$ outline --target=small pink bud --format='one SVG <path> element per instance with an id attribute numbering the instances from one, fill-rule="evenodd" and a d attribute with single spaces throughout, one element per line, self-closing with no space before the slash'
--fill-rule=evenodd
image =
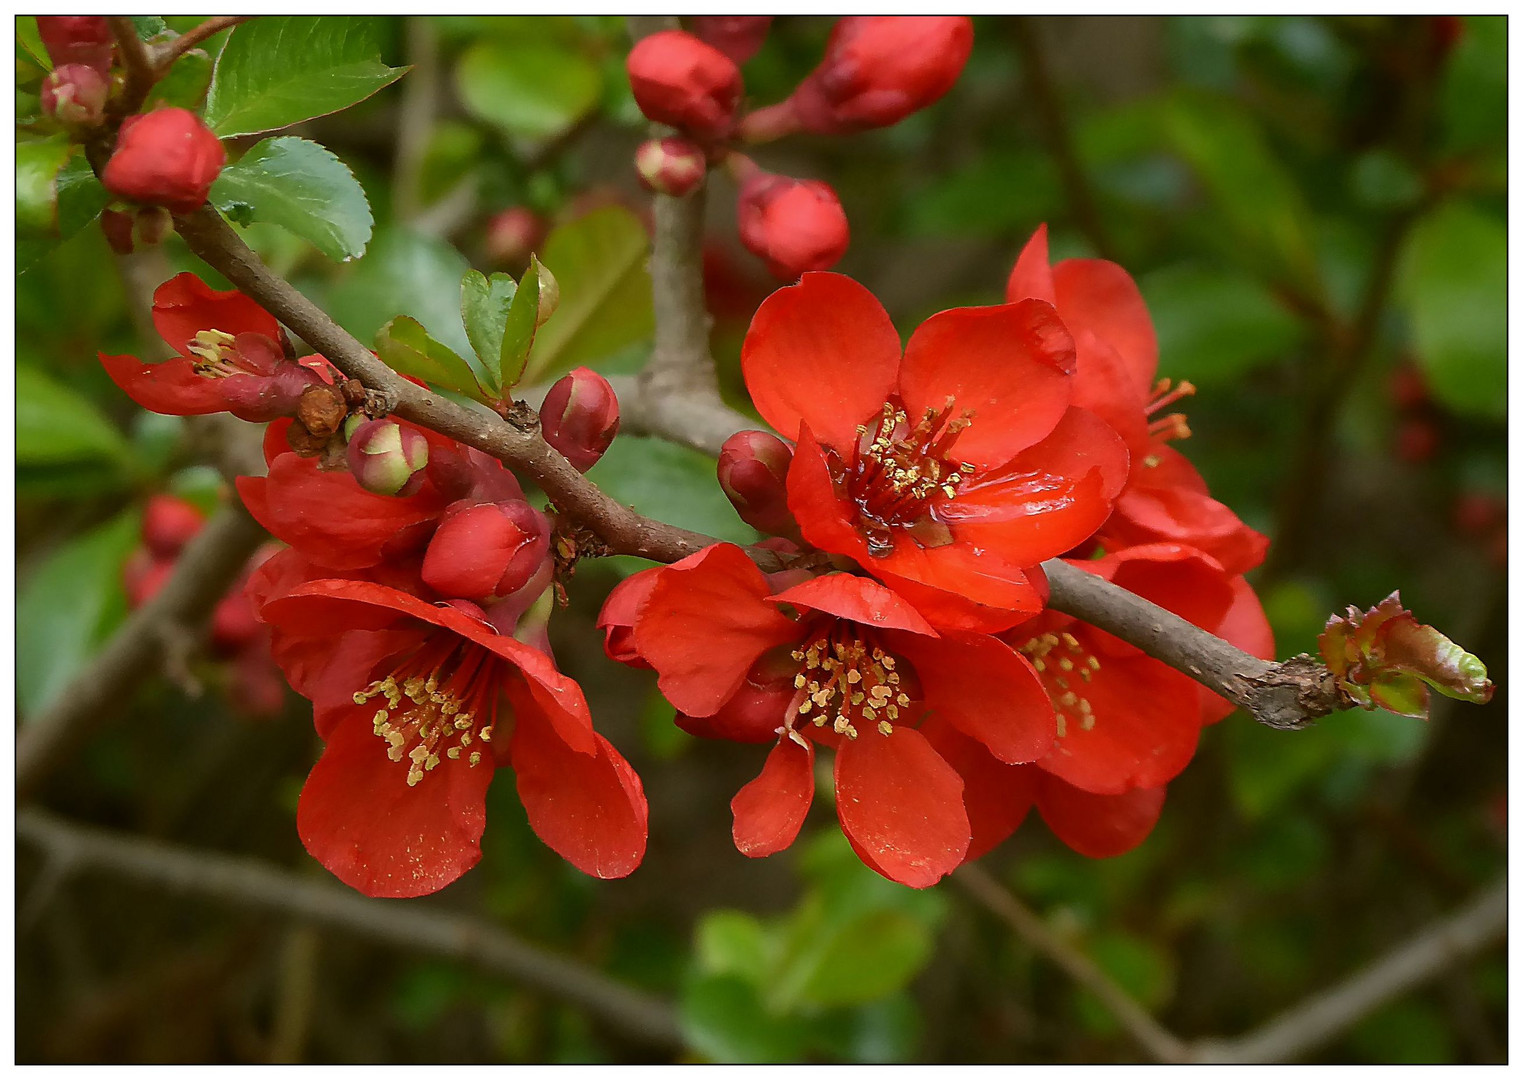
<path id="1" fill-rule="evenodd" d="M 488 222 L 486 241 L 487 254 L 495 265 L 521 267 L 544 238 L 546 231 L 544 219 L 526 207 L 514 206 L 495 214 Z"/>
<path id="2" fill-rule="evenodd" d="M 733 16 L 698 16 L 691 19 L 693 31 L 697 37 L 726 55 L 737 65 L 745 63 L 757 53 L 766 39 L 773 16 Z"/>
<path id="3" fill-rule="evenodd" d="M 722 446 L 717 465 L 717 474 L 720 485 L 743 521 L 764 534 L 796 534 L 797 525 L 787 503 L 786 479 L 792 457 L 792 449 L 780 437 L 761 431 L 742 431 L 731 436 Z"/>
<path id="4" fill-rule="evenodd" d="M 351 472 L 362 488 L 373 493 L 384 495 L 405 496 L 413 494 L 422 483 L 429 456 L 428 444 L 424 435 L 413 428 L 405 428 L 393 421 L 381 419 L 360 422 L 349 434 L 346 452 L 346 459 Z"/>
<path id="5" fill-rule="evenodd" d="M 161 558 L 173 558 L 204 527 L 205 517 L 196 506 L 173 495 L 157 494 L 149 499 L 144 511 L 142 526 L 143 541 L 152 554 Z"/>
<path id="6" fill-rule="evenodd" d="M 707 166 L 705 152 L 689 140 L 674 137 L 648 140 L 637 149 L 635 157 L 636 168 L 643 185 L 652 192 L 677 197 L 685 196 L 703 181 Z"/>
<path id="7" fill-rule="evenodd" d="M 44 46 L 56 68 L 76 64 L 89 66 L 103 76 L 107 73 L 111 65 L 114 37 L 104 16 L 38 16 L 36 21 Z"/>
<path id="8" fill-rule="evenodd" d="M 466 598 L 498 598 L 515 592 L 531 580 L 549 555 L 550 525 L 545 517 L 522 500 L 464 506 L 447 514 L 430 540 L 421 568 L 422 581 L 443 596 Z"/>
<path id="9" fill-rule="evenodd" d="M 728 136 L 742 92 L 741 73 L 732 59 L 692 35 L 677 29 L 655 33 L 638 42 L 628 56 L 626 65 L 635 101 L 648 119 L 670 125 L 701 141 L 710 141 Z"/>
<path id="10" fill-rule="evenodd" d="M 76 128 L 94 127 L 102 120 L 109 93 L 109 86 L 105 76 L 93 67 L 78 63 L 61 66 L 50 73 L 43 82 L 41 92 L 41 106 L 44 114 L 53 117 L 66 126 Z"/>
<path id="11" fill-rule="evenodd" d="M 133 202 L 164 206 L 176 213 L 189 213 L 202 205 L 225 162 L 225 151 L 219 139 L 191 111 L 170 107 L 127 118 L 120 127 L 115 150 L 102 175 L 103 185 L 115 196 Z"/>
<path id="12" fill-rule="evenodd" d="M 612 387 L 603 376 L 585 367 L 579 367 L 555 383 L 547 394 L 540 412 L 542 432 L 546 441 L 564 456 L 581 472 L 586 472 L 600 459 L 617 434 L 620 420 L 618 400 Z"/>
<path id="13" fill-rule="evenodd" d="M 832 188 L 822 181 L 804 180 L 758 171 L 742 182 L 737 209 L 738 232 L 745 247 L 763 260 L 776 278 L 787 281 L 796 280 L 803 272 L 829 269 L 843 256 L 849 244 L 849 227 L 844 210 Z"/>

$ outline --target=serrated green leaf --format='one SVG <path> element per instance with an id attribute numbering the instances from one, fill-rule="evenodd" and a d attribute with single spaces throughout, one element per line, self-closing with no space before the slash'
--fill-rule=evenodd
<path id="1" fill-rule="evenodd" d="M 1411 237 L 1403 268 L 1402 293 L 1411 321 L 1418 361 L 1436 398 L 1444 405 L 1463 414 L 1500 420 L 1506 417 L 1507 334 L 1507 245 L 1505 224 L 1465 203 L 1450 203 L 1418 223 Z"/>
<path id="2" fill-rule="evenodd" d="M 374 18 L 362 17 L 263 16 L 233 28 L 220 55 L 207 99 L 206 124 L 221 137 L 266 132 L 350 107 L 398 79 L 407 69 L 389 67 L 382 62 Z"/>
<path id="3" fill-rule="evenodd" d="M 159 105 L 167 105 L 195 110 L 199 108 L 208 93 L 213 71 L 212 59 L 208 53 L 200 49 L 192 49 L 179 57 L 164 77 L 155 84 L 145 104 L 145 112 Z"/>
<path id="4" fill-rule="evenodd" d="M 510 306 L 504 327 L 498 360 L 501 385 L 508 389 L 514 386 L 523 378 L 537 331 L 540 285 L 540 265 L 535 257 L 531 255 L 530 265 L 523 274 Z"/>
<path id="5" fill-rule="evenodd" d="M 306 239 L 335 261 L 351 259 L 363 254 L 372 234 L 373 216 L 364 192 L 348 167 L 326 148 L 314 142 L 288 135 L 264 140 L 249 150 L 240 160 L 224 169 L 211 190 L 211 200 L 216 207 L 232 211 L 239 206 L 246 207 L 244 224 L 260 220 L 281 226 Z"/>
<path id="6" fill-rule="evenodd" d="M 509 274 L 495 273 L 489 277 L 473 269 L 461 279 L 461 311 L 467 335 L 478 362 L 475 370 L 486 374 L 494 392 L 499 392 L 501 387 L 499 372 L 504 330 L 518 285 Z"/>
<path id="7" fill-rule="evenodd" d="M 16 685 L 19 708 L 24 718 L 31 718 L 57 695 L 123 618 L 126 606 L 121 579 L 122 564 L 139 539 L 138 514 L 129 510 L 91 532 L 73 538 L 53 552 L 22 587 L 17 603 Z"/>
<path id="8" fill-rule="evenodd" d="M 601 76 L 595 64 L 579 52 L 545 41 L 479 41 L 465 52 L 456 68 L 456 87 L 467 110 L 480 119 L 500 127 L 511 136 L 527 139 L 550 139 L 564 133 L 595 107 L 601 93 Z"/>
<path id="9" fill-rule="evenodd" d="M 539 260 L 555 274 L 560 290 L 560 303 L 554 315 L 539 329 L 524 379 L 535 384 L 579 366 L 595 366 L 598 361 L 649 338 L 654 326 L 647 261 L 649 242 L 645 229 L 631 212 L 620 207 L 604 207 L 554 229 L 547 239 Z"/>
<path id="10" fill-rule="evenodd" d="M 377 335 L 375 345 L 378 356 L 395 371 L 421 379 L 433 386 L 458 391 L 480 401 L 490 400 L 489 395 L 478 384 L 475 374 L 465 360 L 445 345 L 433 339 L 421 325 L 409 317 L 399 316 L 386 325 Z"/>
<path id="11" fill-rule="evenodd" d="M 86 462 L 121 464 L 128 458 L 128 445 L 122 435 L 89 400 L 29 366 L 18 366 L 15 372 L 16 459 L 19 466 L 53 465 Z"/>

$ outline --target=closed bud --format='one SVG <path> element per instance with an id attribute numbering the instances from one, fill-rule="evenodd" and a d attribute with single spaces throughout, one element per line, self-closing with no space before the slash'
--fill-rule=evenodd
<path id="1" fill-rule="evenodd" d="M 673 138 L 647 140 L 636 150 L 635 165 L 643 186 L 652 192 L 677 197 L 686 196 L 703 181 L 707 165 L 704 150 L 685 138 Z"/>
<path id="2" fill-rule="evenodd" d="M 780 438 L 762 431 L 742 431 L 731 436 L 722 446 L 717 463 L 717 474 L 720 485 L 743 521 L 762 533 L 775 535 L 796 533 L 797 525 L 787 503 L 786 479 L 792 457 L 792 449 Z"/>
<path id="3" fill-rule="evenodd" d="M 74 128 L 86 128 L 96 126 L 102 120 L 109 93 L 109 85 L 104 75 L 94 68 L 83 64 L 68 64 L 57 68 L 46 77 L 41 87 L 41 107 L 44 114 L 53 117 L 66 126 Z"/>
<path id="4" fill-rule="evenodd" d="M 537 272 L 539 284 L 538 301 L 536 316 L 536 328 L 543 326 L 559 307 L 560 299 L 560 288 L 557 280 L 548 268 L 539 263 Z"/>
<path id="5" fill-rule="evenodd" d="M 821 134 L 842 134 L 891 125 L 942 97 L 954 84 L 964 68 L 972 48 L 973 30 L 969 17 L 856 16 L 841 18 L 833 29 L 822 61 L 788 99 L 802 129 Z"/>
<path id="6" fill-rule="evenodd" d="M 628 56 L 626 65 L 635 101 L 648 119 L 669 125 L 705 142 L 728 136 L 742 92 L 742 79 L 738 67 L 727 55 L 680 29 L 655 33 L 638 42 Z"/>
<path id="7" fill-rule="evenodd" d="M 122 255 L 131 254 L 134 249 L 135 218 L 132 214 L 110 209 L 102 210 L 100 218 L 100 225 L 109 245 L 114 252 Z"/>
<path id="8" fill-rule="evenodd" d="M 738 232 L 744 245 L 767 264 L 769 270 L 782 281 L 796 280 L 803 272 L 829 269 L 844 255 L 849 243 L 849 225 L 839 200 L 829 185 L 817 180 L 803 180 L 757 171 L 742 183 L 737 208 Z"/>
<path id="9" fill-rule="evenodd" d="M 475 599 L 496 599 L 516 592 L 532 580 L 548 558 L 551 528 L 547 519 L 521 499 L 458 507 L 445 515 L 427 546 L 421 570 L 422 581 L 442 596 Z"/>
<path id="10" fill-rule="evenodd" d="M 129 608 L 136 609 L 149 601 L 162 588 L 174 571 L 176 563 L 172 557 L 158 557 L 143 546 L 135 550 L 123 565 L 123 583 Z"/>
<path id="11" fill-rule="evenodd" d="M 111 65 L 114 37 L 104 16 L 38 16 L 36 21 L 44 46 L 56 69 L 64 66 L 77 64 L 87 66 L 105 76 Z"/>
<path id="12" fill-rule="evenodd" d="M 149 551 L 157 558 L 173 558 L 204 527 L 205 517 L 196 506 L 173 495 L 157 494 L 150 498 L 145 508 L 142 526 L 143 541 Z"/>
<path id="13" fill-rule="evenodd" d="M 189 213 L 203 204 L 226 159 L 221 142 L 194 114 L 182 108 L 163 108 L 128 118 L 120 127 L 115 151 L 102 174 L 102 183 L 114 196 L 135 202 L 166 207 L 176 213 Z"/>
<path id="14" fill-rule="evenodd" d="M 538 214 L 524 206 L 514 206 L 495 214 L 488 222 L 486 238 L 487 254 L 495 265 L 519 267 L 527 261 L 531 252 L 537 248 L 546 234 L 545 222 Z"/>
<path id="15" fill-rule="evenodd" d="M 415 429 L 403 427 L 392 420 L 368 420 L 358 424 L 350 433 L 346 450 L 346 458 L 350 471 L 364 490 L 383 495 L 406 496 L 413 494 L 422 483 L 424 470 L 428 462 L 429 450 L 426 438 Z"/>
<path id="16" fill-rule="evenodd" d="M 585 367 L 576 369 L 554 384 L 546 396 L 540 412 L 542 433 L 547 442 L 570 461 L 581 472 L 586 472 L 598 461 L 616 436 L 620 421 L 618 401 L 613 388 L 603 376 Z"/>
<path id="17" fill-rule="evenodd" d="M 737 65 L 743 64 L 755 55 L 764 42 L 772 22 L 773 16 L 698 16 L 691 19 L 693 31 L 697 37 L 726 55 Z"/>

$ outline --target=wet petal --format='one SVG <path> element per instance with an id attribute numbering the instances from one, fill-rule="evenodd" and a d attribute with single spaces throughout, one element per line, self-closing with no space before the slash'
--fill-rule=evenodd
<path id="1" fill-rule="evenodd" d="M 914 634 L 935 636 L 936 631 L 914 608 L 890 589 L 870 578 L 844 573 L 831 573 L 805 581 L 773 596 L 774 601 L 830 614 L 871 627 L 908 631 Z"/>
<path id="2" fill-rule="evenodd" d="M 814 792 L 813 747 L 784 736 L 769 753 L 760 775 L 742 788 L 730 803 L 734 818 L 733 835 L 737 850 L 750 857 L 765 857 L 787 848 L 795 839 L 808 813 Z"/>
<path id="3" fill-rule="evenodd" d="M 1058 313 L 1077 340 L 1088 334 L 1100 340 L 1121 358 L 1130 376 L 1130 385 L 1145 394 L 1157 374 L 1158 349 L 1155 331 L 1143 297 L 1128 272 L 1114 262 L 1096 259 L 1069 259 L 1059 263 L 1052 271 Z M 1080 380 L 1084 377 L 1081 357 Z"/>

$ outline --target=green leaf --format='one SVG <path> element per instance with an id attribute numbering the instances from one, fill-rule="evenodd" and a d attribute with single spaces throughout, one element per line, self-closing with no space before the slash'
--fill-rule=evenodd
<path id="1" fill-rule="evenodd" d="M 1461 414 L 1501 420 L 1506 417 L 1507 337 L 1507 238 L 1505 224 L 1470 205 L 1456 202 L 1442 207 L 1417 225 L 1410 239 L 1402 274 L 1402 293 L 1412 325 L 1417 358 L 1439 402 Z"/>
<path id="2" fill-rule="evenodd" d="M 162 18 L 155 16 L 130 16 L 138 37 L 145 42 L 169 32 L 169 27 Z"/>
<path id="3" fill-rule="evenodd" d="M 706 974 L 735 976 L 745 980 L 760 989 L 764 987 L 767 974 L 769 948 L 767 931 L 753 914 L 734 910 L 712 910 L 703 914 L 696 929 L 695 953 L 699 966 Z"/>
<path id="4" fill-rule="evenodd" d="M 129 510 L 94 530 L 70 539 L 39 566 L 22 588 L 17 603 L 17 693 L 20 712 L 28 719 L 49 703 L 99 647 L 125 615 L 125 598 L 121 581 L 121 566 L 139 539 L 138 514 Z"/>
<path id="5" fill-rule="evenodd" d="M 755 532 L 738 520 L 727 498 L 714 480 L 715 467 L 713 459 L 697 451 L 662 440 L 635 436 L 620 436 L 612 448 L 586 475 L 615 499 L 657 519 L 740 544 L 754 542 Z"/>
<path id="6" fill-rule="evenodd" d="M 478 118 L 500 127 L 512 137 L 534 140 L 554 138 L 568 130 L 592 110 L 601 96 L 601 76 L 595 64 L 579 52 L 544 41 L 480 41 L 466 51 L 456 67 L 456 86 L 465 108 Z"/>
<path id="7" fill-rule="evenodd" d="M 1444 69 L 1440 98 L 1443 147 L 1450 154 L 1487 146 L 1505 148 L 1507 111 L 1507 19 L 1503 16 L 1467 16 L 1461 35 Z"/>
<path id="8" fill-rule="evenodd" d="M 367 253 L 327 295 L 327 308 L 337 322 L 362 341 L 372 339 L 381 326 L 398 314 L 407 314 L 430 329 L 432 335 L 460 354 L 472 349 L 464 330 L 456 289 L 469 264 L 463 256 L 447 242 L 418 233 L 393 228 L 379 230 Z"/>
<path id="9" fill-rule="evenodd" d="M 209 91 L 205 121 L 220 137 L 262 133 L 353 106 L 398 79 L 408 69 L 387 67 L 381 60 L 375 19 L 364 17 L 263 16 L 233 28 L 221 53 Z"/>
<path id="10" fill-rule="evenodd" d="M 454 390 L 481 401 L 491 400 L 489 396 L 478 384 L 474 373 L 466 361 L 446 346 L 430 337 L 425 329 L 411 317 L 399 316 L 382 328 L 375 338 L 376 352 L 382 360 L 399 373 L 419 378 L 436 387 Z"/>
<path id="11" fill-rule="evenodd" d="M 44 231 L 27 234 L 21 219 L 22 177 L 21 147 L 27 144 L 18 144 L 18 233 L 16 246 L 18 270 L 24 272 L 94 221 L 106 204 L 108 195 L 93 173 L 83 154 L 73 154 L 53 178 L 54 214 L 52 222 Z"/>
<path id="12" fill-rule="evenodd" d="M 768 990 L 773 1000 L 800 1001 L 822 1006 L 836 1006 L 874 1001 L 903 988 L 930 961 L 935 939 L 930 927 L 901 911 L 877 910 L 835 927 L 823 911 L 816 917 L 805 904 L 793 935 L 790 959 Z"/>
<path id="13" fill-rule="evenodd" d="M 35 16 L 17 16 L 15 22 L 17 33 L 18 61 L 25 61 L 44 72 L 51 70 L 53 66 L 42 40 Z M 32 72 L 27 71 L 28 78 L 32 77 Z"/>
<path id="14" fill-rule="evenodd" d="M 1157 943 L 1122 930 L 1096 936 L 1084 947 L 1099 966 L 1146 1008 L 1153 1010 L 1165 1004 L 1172 988 L 1173 974 L 1170 958 Z M 1114 1014 L 1086 991 L 1080 991 L 1078 1002 L 1080 1015 L 1086 1027 L 1097 1034 L 1110 1035 L 1118 1030 Z"/>
<path id="15" fill-rule="evenodd" d="M 649 338 L 654 326 L 647 261 L 649 242 L 644 227 L 630 211 L 617 206 L 601 208 L 556 228 L 548 237 L 539 260 L 554 272 L 560 289 L 560 303 L 554 315 L 538 330 L 535 347 L 524 376 L 528 382 L 540 382 L 578 366 L 593 366 L 598 361 Z"/>
<path id="16" fill-rule="evenodd" d="M 489 277 L 472 268 L 461 280 L 461 312 L 467 336 L 478 362 L 474 369 L 485 374 L 490 389 L 500 393 L 501 385 L 499 373 L 504 331 L 518 286 L 510 275 L 496 272 Z"/>
<path id="17" fill-rule="evenodd" d="M 120 433 L 91 402 L 68 387 L 52 380 L 30 366 L 19 366 L 15 372 L 16 455 L 18 466 L 53 465 L 91 461 L 123 465 L 128 458 L 128 445 Z"/>
<path id="18" fill-rule="evenodd" d="M 65 136 L 53 136 L 45 139 L 21 141 L 16 144 L 16 223 L 18 232 L 54 236 L 58 231 L 58 178 L 71 153 L 71 145 Z"/>
<path id="19" fill-rule="evenodd" d="M 691 980 L 684 987 L 680 1004 L 680 1018 L 685 1042 L 693 1049 L 713 1061 L 727 1063 L 778 1063 L 797 1060 L 806 1046 L 806 1030 L 796 1018 L 771 1015 L 763 1008 L 756 991 L 748 982 L 731 976 L 710 976 Z"/>
<path id="20" fill-rule="evenodd" d="M 145 111 L 160 105 L 167 105 L 195 110 L 202 104 L 208 92 L 213 72 L 213 64 L 210 55 L 202 49 L 193 49 L 178 58 L 164 77 L 156 83 L 145 104 Z"/>
<path id="21" fill-rule="evenodd" d="M 1303 325 L 1276 302 L 1265 288 L 1250 277 L 1226 267 L 1191 264 L 1177 264 L 1147 274 L 1138 281 L 1157 330 L 1161 371 L 1176 380 L 1188 380 L 1202 386 L 1223 385 L 1263 362 L 1284 358 L 1299 342 Z"/>
<path id="22" fill-rule="evenodd" d="M 498 361 L 501 385 L 508 389 L 514 386 L 523 378 L 538 327 L 540 284 L 540 264 L 532 254 L 530 264 L 520 280 L 509 310 L 503 332 Z"/>
<path id="23" fill-rule="evenodd" d="M 249 150 L 240 160 L 224 169 L 211 190 L 211 201 L 219 209 L 229 213 L 237 203 L 247 208 L 244 222 L 261 221 L 279 225 L 304 238 L 333 260 L 348 260 L 363 254 L 372 234 L 373 216 L 364 192 L 348 167 L 326 148 L 314 142 L 290 136 L 266 139 Z"/>

